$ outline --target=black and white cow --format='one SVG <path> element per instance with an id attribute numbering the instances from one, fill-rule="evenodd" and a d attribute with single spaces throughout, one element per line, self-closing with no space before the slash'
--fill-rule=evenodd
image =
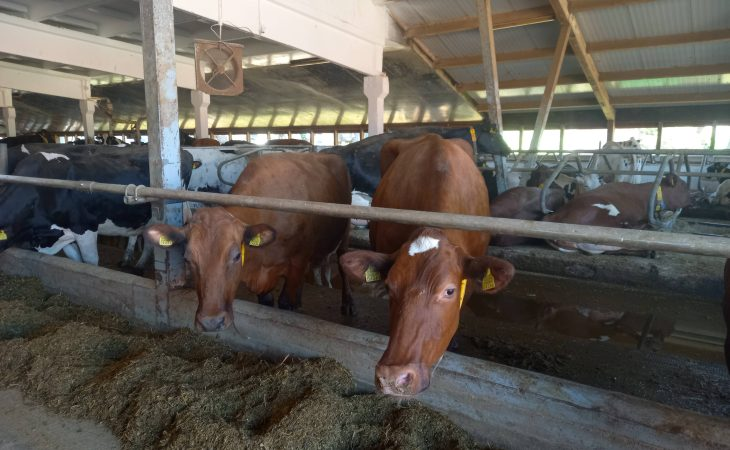
<path id="1" fill-rule="evenodd" d="M 28 246 L 44 253 L 55 254 L 62 250 L 72 259 L 98 265 L 97 235 L 132 236 L 139 233 L 152 217 L 149 204 L 126 206 L 121 195 L 102 193 L 89 194 L 81 191 L 47 188 L 9 183 L 0 186 L 0 246 L 0 251 L 10 246 Z M 133 147 L 123 148 L 92 146 L 68 146 L 34 152 L 18 163 L 13 174 L 20 176 L 74 180 L 83 180 L 119 184 L 140 184 L 149 185 L 149 160 L 147 147 Z M 182 152 L 183 181 L 188 182 L 192 168 L 192 157 L 188 152 Z"/>

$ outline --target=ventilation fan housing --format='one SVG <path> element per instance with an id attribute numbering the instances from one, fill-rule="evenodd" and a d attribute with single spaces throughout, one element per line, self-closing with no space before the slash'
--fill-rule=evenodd
<path id="1" fill-rule="evenodd" d="M 239 44 L 235 44 L 219 41 L 195 40 L 195 47 L 196 85 L 197 89 L 211 95 L 221 95 L 234 96 L 243 92 L 243 70 L 242 66 L 243 46 Z"/>

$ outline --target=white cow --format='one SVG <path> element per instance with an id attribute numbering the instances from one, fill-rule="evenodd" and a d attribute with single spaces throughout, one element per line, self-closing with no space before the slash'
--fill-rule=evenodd
<path id="1" fill-rule="evenodd" d="M 596 161 L 594 165 L 594 169 L 599 170 L 626 171 L 640 171 L 643 157 L 639 155 L 604 154 L 600 152 L 596 154 Z M 636 149 L 642 149 L 640 141 L 633 138 L 626 141 L 618 142 L 608 141 L 602 148 L 602 150 L 608 150 L 615 149 L 619 150 Z M 611 182 L 613 181 L 626 182 L 637 184 L 641 182 L 641 175 L 601 175 L 602 182 Z"/>

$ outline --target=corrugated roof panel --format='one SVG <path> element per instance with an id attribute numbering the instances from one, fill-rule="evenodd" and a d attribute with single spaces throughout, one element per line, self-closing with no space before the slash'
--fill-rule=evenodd
<path id="1" fill-rule="evenodd" d="M 483 70 L 481 65 L 476 65 L 474 66 L 462 67 L 447 69 L 446 71 L 456 82 L 461 83 L 484 81 Z M 499 75 L 501 79 L 502 73 L 498 64 Z"/>
<path id="2" fill-rule="evenodd" d="M 706 65 L 726 63 L 730 63 L 730 47 L 726 41 L 715 41 L 717 42 L 694 43 L 679 45 L 654 47 L 594 53 L 593 57 L 599 72 L 608 72 L 663 68 L 697 65 Z"/>
<path id="3" fill-rule="evenodd" d="M 609 72 L 644 69 L 644 64 L 640 52 L 635 50 L 626 50 L 622 51 L 602 52 L 592 54 L 593 59 L 599 72 Z"/>
<path id="4" fill-rule="evenodd" d="M 475 3 L 471 0 L 453 0 L 446 2 L 439 0 L 404 0 L 388 4 L 389 11 L 400 21 L 407 27 L 411 27 L 428 23 L 438 22 L 470 16 L 476 16 L 476 8 Z"/>
<path id="5" fill-rule="evenodd" d="M 642 37 L 689 33 L 726 28 L 728 21 L 728 0 L 666 0 L 641 3 L 610 8 L 579 12 L 577 16 L 578 22 L 588 42 L 628 39 Z"/>
<path id="6" fill-rule="evenodd" d="M 445 58 L 481 54 L 481 48 L 479 35 L 478 31 L 473 30 L 469 31 L 432 36 L 423 38 L 422 41 L 437 58 Z"/>
<path id="7" fill-rule="evenodd" d="M 555 22 L 548 22 L 544 23 L 523 27 L 516 27 L 505 29 L 495 31 L 495 43 L 497 52 L 505 52 L 525 50 L 536 48 L 552 48 L 557 41 L 559 30 L 559 25 Z"/>
<path id="8" fill-rule="evenodd" d="M 587 11 L 581 12 L 576 15 L 578 24 L 587 42 L 622 39 L 635 37 L 634 29 L 626 6 Z"/>

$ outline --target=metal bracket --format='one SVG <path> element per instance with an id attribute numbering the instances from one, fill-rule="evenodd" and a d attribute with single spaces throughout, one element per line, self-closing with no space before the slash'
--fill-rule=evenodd
<path id="1" fill-rule="evenodd" d="M 148 203 L 154 200 L 149 198 L 139 196 L 139 189 L 145 187 L 144 185 L 138 185 L 130 184 L 125 187 L 125 191 L 123 200 L 125 205 L 136 205 L 141 204 Z M 129 192 L 133 187 L 133 194 Z"/>

